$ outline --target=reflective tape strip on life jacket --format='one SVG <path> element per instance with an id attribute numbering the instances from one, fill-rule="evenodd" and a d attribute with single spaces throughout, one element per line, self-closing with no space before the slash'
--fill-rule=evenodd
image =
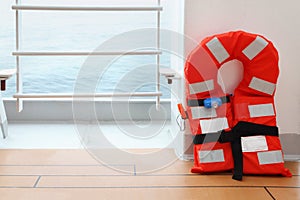
<path id="1" fill-rule="evenodd" d="M 250 152 L 267 151 L 268 149 L 268 145 L 266 139 L 266 137 L 264 136 L 258 135 L 260 136 L 255 136 L 241 137 L 242 152 Z"/>
<path id="2" fill-rule="evenodd" d="M 189 84 L 190 94 L 195 94 L 209 91 L 214 90 L 214 81 L 212 80 L 208 80 L 206 81 L 195 83 Z"/>
<path id="3" fill-rule="evenodd" d="M 271 95 L 274 93 L 276 86 L 276 84 L 260 79 L 256 77 L 253 77 L 250 82 L 249 87 L 255 90 Z"/>
<path id="4" fill-rule="evenodd" d="M 225 162 L 224 153 L 222 149 L 217 149 L 219 150 L 203 151 L 198 151 L 198 156 L 201 163 L 210 163 L 221 162 Z"/>
<path id="5" fill-rule="evenodd" d="M 226 129 L 230 128 L 229 127 L 227 118 L 223 117 L 225 118 L 218 118 L 212 119 L 200 120 L 200 126 L 203 134 L 204 133 L 212 133 L 220 131 Z"/>
<path id="6" fill-rule="evenodd" d="M 267 104 L 263 104 L 253 105 L 249 105 L 248 108 L 250 115 L 251 118 L 258 117 L 275 116 L 275 112 L 273 106 L 273 104 L 271 103 Z"/>
<path id="7" fill-rule="evenodd" d="M 210 118 L 217 117 L 217 114 L 215 109 L 214 108 L 208 109 L 204 107 L 191 107 L 192 120 L 193 119 L 197 119 Z"/>
<path id="8" fill-rule="evenodd" d="M 213 39 L 206 43 L 206 45 L 207 47 L 214 56 L 219 63 L 221 63 L 226 60 L 226 59 L 230 57 L 229 53 L 227 51 L 217 37 L 214 37 Z"/>
<path id="9" fill-rule="evenodd" d="M 244 55 L 248 57 L 249 60 L 251 60 L 259 54 L 268 44 L 268 42 L 266 40 L 259 36 L 257 36 L 255 40 L 242 51 Z"/>
<path id="10" fill-rule="evenodd" d="M 282 151 L 280 150 L 274 150 L 276 151 L 272 151 L 258 152 L 257 154 L 259 162 L 260 165 L 269 164 L 281 163 L 285 162 L 283 160 Z"/>

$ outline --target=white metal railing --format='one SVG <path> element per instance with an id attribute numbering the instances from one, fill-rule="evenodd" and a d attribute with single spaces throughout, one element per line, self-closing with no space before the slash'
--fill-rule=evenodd
<path id="1" fill-rule="evenodd" d="M 109 97 L 139 97 L 152 96 L 156 97 L 156 108 L 159 109 L 160 105 L 160 96 L 162 96 L 160 89 L 160 56 L 162 53 L 160 49 L 160 11 L 164 10 L 161 4 L 161 0 L 157 0 L 157 6 L 91 6 L 47 6 L 25 5 L 20 5 L 20 0 L 15 0 L 17 5 L 13 5 L 12 8 L 16 13 L 16 50 L 12 53 L 16 58 L 17 80 L 17 92 L 14 96 L 17 100 L 17 108 L 19 112 L 23 110 L 23 99 L 28 98 L 66 98 L 81 97 L 85 98 L 92 97 L 96 98 Z M 156 49 L 152 50 L 144 50 L 128 52 L 118 51 L 89 52 L 71 51 L 57 51 L 53 52 L 37 51 L 20 51 L 20 40 L 21 36 L 20 32 L 21 26 L 20 24 L 21 20 L 21 10 L 33 11 L 153 11 L 157 12 L 157 18 Z M 23 90 L 22 69 L 20 63 L 20 57 L 23 56 L 90 56 L 90 55 L 94 56 L 117 55 L 156 55 L 156 92 L 146 92 L 124 93 L 107 93 L 85 94 L 78 94 L 58 93 L 50 94 L 34 93 L 24 94 Z"/>
<path id="2" fill-rule="evenodd" d="M 158 96 L 162 96 L 162 93 L 160 92 L 135 92 L 131 93 L 95 93 L 97 94 L 81 93 L 83 94 L 78 93 L 74 94 L 70 93 L 52 93 L 42 94 L 38 93 L 24 94 L 15 94 L 14 97 L 19 98 L 95 98 L 114 97 L 141 97 L 154 96 L 154 97 Z"/>
<path id="3" fill-rule="evenodd" d="M 135 6 L 131 7 L 127 6 L 91 6 L 93 7 L 87 6 L 42 6 L 22 5 L 15 5 L 11 7 L 14 10 L 34 10 L 53 11 L 162 11 L 163 8 L 160 6 Z"/>
<path id="4" fill-rule="evenodd" d="M 119 55 L 154 55 L 161 54 L 163 53 L 159 50 L 141 50 L 139 51 L 132 51 L 128 52 L 124 51 L 113 51 L 93 52 L 79 52 L 73 51 L 49 52 L 41 52 L 35 51 L 37 52 L 31 51 L 17 51 L 12 53 L 12 55 L 17 56 L 92 56 Z"/>

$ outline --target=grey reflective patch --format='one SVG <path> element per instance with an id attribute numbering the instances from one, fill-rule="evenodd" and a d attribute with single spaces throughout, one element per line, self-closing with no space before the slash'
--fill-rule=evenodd
<path id="1" fill-rule="evenodd" d="M 266 151 L 268 150 L 268 146 L 267 144 L 266 137 L 264 136 L 249 136 L 247 137 L 241 137 L 242 151 L 243 152 L 251 152 Z"/>
<path id="2" fill-rule="evenodd" d="M 225 161 L 224 154 L 222 149 L 218 150 L 206 151 L 198 151 L 198 155 L 199 157 L 200 163 L 210 163 L 219 162 L 223 162 Z"/>
<path id="3" fill-rule="evenodd" d="M 266 40 L 259 36 L 257 36 L 255 40 L 242 51 L 244 55 L 248 57 L 249 59 L 250 60 L 251 60 L 259 54 L 268 44 L 268 42 Z"/>
<path id="4" fill-rule="evenodd" d="M 251 118 L 256 117 L 274 116 L 275 116 L 274 107 L 273 109 L 273 104 L 271 103 L 267 104 L 250 105 L 248 107 L 250 115 Z"/>
<path id="5" fill-rule="evenodd" d="M 260 79 L 256 77 L 253 77 L 249 85 L 249 87 L 255 90 L 271 95 L 273 94 L 276 87 L 276 84 Z"/>
<path id="6" fill-rule="evenodd" d="M 259 162 L 260 165 L 269 164 L 279 163 L 283 163 L 283 159 L 282 152 L 281 150 L 274 150 L 276 151 L 259 152 L 257 154 Z"/>
<path id="7" fill-rule="evenodd" d="M 196 83 L 190 84 L 189 83 L 190 94 L 194 94 L 210 91 L 214 89 L 214 82 L 213 80 L 210 80 L 206 81 Z"/>
<path id="8" fill-rule="evenodd" d="M 217 60 L 220 64 L 221 63 L 226 60 L 226 59 L 230 57 L 229 53 L 227 51 L 217 37 L 214 37 L 213 39 L 206 43 L 206 45 L 211 52 Z"/>
<path id="9" fill-rule="evenodd" d="M 203 134 L 204 133 L 214 133 L 222 130 L 225 129 L 229 128 L 228 121 L 226 117 L 222 118 L 219 118 L 203 120 L 200 120 L 200 126 Z"/>
<path id="10" fill-rule="evenodd" d="M 207 109 L 209 108 L 201 107 L 191 107 L 192 119 L 196 119 L 209 118 L 217 117 L 217 114 L 215 109 L 213 108 Z"/>

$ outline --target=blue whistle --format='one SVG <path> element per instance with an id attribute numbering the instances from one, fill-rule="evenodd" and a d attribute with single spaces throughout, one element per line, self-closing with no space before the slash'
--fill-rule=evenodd
<path id="1" fill-rule="evenodd" d="M 222 105 L 222 101 L 221 98 L 214 97 L 212 98 L 208 98 L 203 101 L 205 109 L 206 108 L 216 108 Z"/>

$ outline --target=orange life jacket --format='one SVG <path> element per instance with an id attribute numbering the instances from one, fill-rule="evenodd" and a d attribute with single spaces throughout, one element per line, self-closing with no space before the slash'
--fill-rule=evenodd
<path id="1" fill-rule="evenodd" d="M 276 49 L 270 41 L 260 35 L 248 33 L 241 31 L 236 31 L 212 36 L 204 39 L 197 48 L 193 50 L 189 56 L 185 66 L 186 96 L 187 113 L 192 134 L 195 134 L 194 143 L 194 166 L 191 171 L 195 173 L 215 172 L 219 171 L 234 170 L 233 179 L 242 180 L 242 174 L 280 174 L 284 176 L 291 176 L 289 170 L 284 168 L 283 155 L 276 125 L 276 113 L 274 103 L 274 96 L 277 80 L 279 74 L 278 59 L 278 54 Z M 236 59 L 242 62 L 244 67 L 244 75 L 242 80 L 234 91 L 234 95 L 224 93 L 217 80 L 218 71 L 223 63 Z"/>

